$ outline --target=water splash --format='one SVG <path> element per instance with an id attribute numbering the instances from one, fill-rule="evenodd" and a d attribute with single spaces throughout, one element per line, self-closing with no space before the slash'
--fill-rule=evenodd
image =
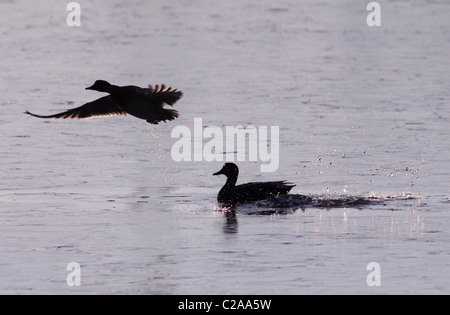
<path id="1" fill-rule="evenodd" d="M 377 201 L 370 198 L 354 196 L 347 196 L 331 197 L 328 195 L 324 196 L 322 195 L 310 196 L 290 194 L 292 195 L 275 196 L 263 201 L 259 201 L 255 204 L 259 207 L 284 208 L 309 208 L 309 207 L 326 208 L 358 207 L 369 205 Z"/>
<path id="2" fill-rule="evenodd" d="M 275 214 L 291 214 L 298 210 L 305 210 L 311 208 L 320 208 L 330 210 L 334 208 L 351 208 L 362 209 L 377 205 L 385 206 L 388 202 L 396 200 L 404 201 L 415 200 L 420 201 L 420 195 L 416 196 L 409 193 L 403 193 L 399 195 L 379 195 L 371 193 L 363 196 L 350 196 L 346 195 L 340 196 L 332 196 L 328 194 L 324 195 L 306 195 L 292 194 L 277 196 L 273 196 L 267 199 L 251 203 L 240 204 L 230 207 L 214 207 L 215 211 L 233 212 L 237 211 L 244 212 L 248 214 L 268 215 Z"/>

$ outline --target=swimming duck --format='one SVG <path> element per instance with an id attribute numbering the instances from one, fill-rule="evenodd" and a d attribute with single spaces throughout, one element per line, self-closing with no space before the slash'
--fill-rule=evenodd
<path id="1" fill-rule="evenodd" d="M 173 120 L 179 116 L 176 110 L 162 108 L 165 104 L 172 106 L 182 97 L 183 93 L 170 87 L 168 88 L 163 84 L 159 86 L 144 88 L 130 85 L 121 87 L 111 84 L 103 80 L 98 80 L 91 86 L 86 88 L 86 90 L 94 90 L 110 94 L 76 108 L 70 109 L 64 112 L 51 115 L 37 115 L 26 111 L 23 113 L 40 118 L 76 118 L 80 119 L 101 116 L 124 115 L 129 114 L 146 121 L 151 124 L 157 124 L 162 121 L 164 122 Z"/>
<path id="2" fill-rule="evenodd" d="M 238 185 L 236 186 L 239 170 L 236 164 L 232 163 L 225 163 L 221 170 L 212 175 L 218 175 L 222 174 L 226 176 L 227 180 L 225 184 L 218 194 L 217 198 L 218 202 L 230 205 L 234 205 L 238 203 L 244 203 L 266 199 L 272 196 L 285 195 L 296 185 L 285 181 L 261 182 L 254 182 Z"/>

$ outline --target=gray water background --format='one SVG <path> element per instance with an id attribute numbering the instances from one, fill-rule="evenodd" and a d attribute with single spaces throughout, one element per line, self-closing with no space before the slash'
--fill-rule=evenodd
<path id="1" fill-rule="evenodd" d="M 450 5 L 448 1 L 379 1 L 382 11 L 380 28 L 366 25 L 366 1 L 347 0 L 339 1 L 81 1 L 81 27 L 68 27 L 66 2 L 1 0 L 0 39 L 0 137 L 1 141 L 0 210 L 0 293 L 5 294 L 380 294 L 450 294 L 450 235 L 449 138 Z M 240 182 L 286 179 L 298 185 L 291 191 L 320 198 L 361 197 L 377 201 L 366 206 L 335 208 L 299 207 L 280 213 L 270 207 L 240 206 L 234 214 L 221 210 L 215 198 L 225 179 L 210 175 L 222 168 L 222 162 L 173 162 L 171 130 L 180 124 L 193 129 L 194 118 L 202 118 L 204 126 L 280 126 L 280 166 L 275 173 L 260 173 L 260 162 L 240 162 Z M 76 120 L 42 120 L 21 114 L 26 109 L 40 114 L 52 113 L 78 106 L 103 94 L 83 90 L 99 78 L 120 85 L 166 84 L 184 91 L 184 96 L 176 105 L 181 117 L 171 123 L 152 126 L 131 116 Z M 72 261 L 81 265 L 81 287 L 68 287 L 66 265 Z M 366 265 L 376 261 L 381 266 L 381 287 L 368 287 Z"/>

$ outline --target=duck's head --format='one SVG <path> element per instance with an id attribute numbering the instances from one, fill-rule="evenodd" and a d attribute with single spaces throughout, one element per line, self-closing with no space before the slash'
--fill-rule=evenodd
<path id="1" fill-rule="evenodd" d="M 102 80 L 98 80 L 91 86 L 86 88 L 86 90 L 94 90 L 102 92 L 108 92 L 111 90 L 111 86 L 112 86 L 109 82 Z"/>
<path id="2" fill-rule="evenodd" d="M 213 174 L 214 175 L 218 175 L 222 174 L 229 178 L 235 178 L 237 179 L 239 172 L 239 170 L 236 164 L 232 163 L 225 163 L 221 170 Z"/>

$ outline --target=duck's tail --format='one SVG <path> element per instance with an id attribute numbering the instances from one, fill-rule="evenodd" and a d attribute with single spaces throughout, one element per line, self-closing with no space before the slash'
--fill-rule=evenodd
<path id="1" fill-rule="evenodd" d="M 155 119 L 147 119 L 146 121 L 151 124 L 157 124 L 162 121 L 164 122 L 171 121 L 179 117 L 179 114 L 177 110 L 163 108 L 158 114 L 159 114 L 157 118 Z"/>

